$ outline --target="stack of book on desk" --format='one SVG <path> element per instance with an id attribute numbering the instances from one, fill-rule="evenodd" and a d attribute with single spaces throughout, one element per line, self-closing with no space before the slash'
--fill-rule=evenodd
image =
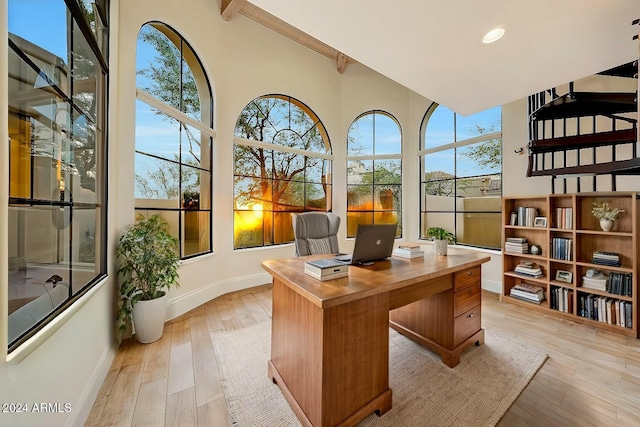
<path id="1" fill-rule="evenodd" d="M 541 268 L 535 263 L 527 261 L 521 261 L 514 269 L 515 273 L 524 276 L 532 278 L 537 278 L 543 276 Z"/>
<path id="2" fill-rule="evenodd" d="M 401 257 L 405 258 L 409 258 L 424 257 L 424 251 L 422 251 L 420 245 L 415 243 L 406 243 L 404 244 L 400 244 L 393 252 L 393 256 Z"/>
<path id="3" fill-rule="evenodd" d="M 592 263 L 594 264 L 610 266 L 614 266 L 618 267 L 621 266 L 619 254 L 611 252 L 598 251 L 594 251 L 593 254 Z"/>
<path id="4" fill-rule="evenodd" d="M 304 273 L 322 281 L 340 278 L 348 276 L 348 265 L 333 259 L 321 259 L 305 262 Z"/>
<path id="5" fill-rule="evenodd" d="M 512 288 L 510 292 L 510 296 L 516 298 L 530 302 L 533 302 L 539 304 L 545 300 L 545 292 L 542 287 L 525 283 L 519 283 Z"/>
<path id="6" fill-rule="evenodd" d="M 607 287 L 608 279 L 606 275 L 601 272 L 593 273 L 590 277 L 586 275 L 582 277 L 582 287 L 587 288 L 594 289 L 602 291 L 608 291 Z"/>
<path id="7" fill-rule="evenodd" d="M 526 238 L 518 237 L 507 237 L 505 243 L 505 252 L 511 253 L 515 253 L 524 254 L 529 252 L 529 246 Z"/>

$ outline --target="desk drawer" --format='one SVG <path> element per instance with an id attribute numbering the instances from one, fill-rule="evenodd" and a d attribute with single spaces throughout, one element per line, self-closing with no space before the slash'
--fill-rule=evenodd
<path id="1" fill-rule="evenodd" d="M 470 310 L 481 303 L 481 293 L 480 286 L 470 286 L 460 290 L 454 293 L 454 316 L 456 317 Z"/>
<path id="2" fill-rule="evenodd" d="M 455 327 L 454 346 L 456 346 L 479 330 L 481 327 L 481 307 L 479 304 L 478 306 L 461 315 L 455 319 Z"/>
<path id="3" fill-rule="evenodd" d="M 454 273 L 454 290 L 456 291 L 475 284 L 480 284 L 481 278 L 481 269 L 479 266 L 464 270 Z"/>

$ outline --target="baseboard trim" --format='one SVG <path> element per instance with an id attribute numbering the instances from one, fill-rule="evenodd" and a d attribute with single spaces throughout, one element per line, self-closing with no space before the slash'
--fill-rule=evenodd
<path id="1" fill-rule="evenodd" d="M 498 281 L 489 280 L 483 279 L 482 282 L 482 289 L 490 291 L 499 294 L 501 294 L 502 290 L 502 283 Z"/>
<path id="2" fill-rule="evenodd" d="M 212 283 L 201 287 L 185 294 L 179 296 L 168 301 L 167 306 L 166 320 L 171 320 L 211 300 L 227 293 L 266 284 L 272 282 L 272 276 L 266 272 L 258 274 L 228 279 Z"/>

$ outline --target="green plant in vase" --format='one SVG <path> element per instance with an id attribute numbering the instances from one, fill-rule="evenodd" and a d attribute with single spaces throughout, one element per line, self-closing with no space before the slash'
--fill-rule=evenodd
<path id="1" fill-rule="evenodd" d="M 600 201 L 593 202 L 592 213 L 594 216 L 600 220 L 600 225 L 603 231 L 612 231 L 615 221 L 620 214 L 625 212 L 624 210 L 610 206 L 608 202 Z"/>

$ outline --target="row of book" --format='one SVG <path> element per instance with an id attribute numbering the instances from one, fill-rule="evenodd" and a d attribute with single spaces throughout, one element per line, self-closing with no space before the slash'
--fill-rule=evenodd
<path id="1" fill-rule="evenodd" d="M 620 257 L 618 253 L 599 251 L 593 251 L 592 262 L 593 264 L 609 266 L 614 266 L 618 267 L 621 266 Z"/>
<path id="2" fill-rule="evenodd" d="M 564 260 L 572 260 L 572 252 L 573 250 L 572 239 L 559 237 L 552 238 L 551 253 L 551 257 L 555 259 Z"/>
<path id="3" fill-rule="evenodd" d="M 545 300 L 545 291 L 542 287 L 522 282 L 515 285 L 510 291 L 510 296 L 525 301 L 539 304 Z"/>
<path id="4" fill-rule="evenodd" d="M 605 289 L 606 292 L 613 294 L 631 297 L 632 295 L 632 273 L 611 272 L 609 275 L 608 285 Z"/>
<path id="5" fill-rule="evenodd" d="M 571 289 L 560 287 L 551 287 L 550 294 L 550 308 L 562 312 L 569 313 L 573 313 L 573 295 L 574 291 Z"/>
<path id="6" fill-rule="evenodd" d="M 526 238 L 520 237 L 507 237 L 505 243 L 505 252 L 521 254 L 525 254 L 529 252 L 529 245 Z"/>
<path id="7" fill-rule="evenodd" d="M 599 296 L 591 294 L 580 294 L 578 300 L 578 315 L 583 317 L 602 322 L 627 328 L 633 328 L 633 302 L 620 300 L 603 296 Z"/>
<path id="8" fill-rule="evenodd" d="M 534 262 L 528 261 L 523 260 L 515 267 L 514 272 L 519 275 L 532 278 L 538 278 L 543 276 L 543 272 L 540 266 Z"/>
<path id="9" fill-rule="evenodd" d="M 555 227 L 561 229 L 572 229 L 573 227 L 572 220 L 573 208 L 569 207 L 565 208 L 555 208 Z"/>
<path id="10" fill-rule="evenodd" d="M 399 245 L 392 253 L 393 256 L 405 258 L 416 258 L 424 256 L 424 252 L 419 244 L 415 243 L 405 243 Z"/>
<path id="11" fill-rule="evenodd" d="M 533 227 L 534 225 L 534 220 L 538 215 L 538 209 L 531 207 L 518 207 L 516 211 L 516 220 L 514 225 L 520 226 Z"/>

